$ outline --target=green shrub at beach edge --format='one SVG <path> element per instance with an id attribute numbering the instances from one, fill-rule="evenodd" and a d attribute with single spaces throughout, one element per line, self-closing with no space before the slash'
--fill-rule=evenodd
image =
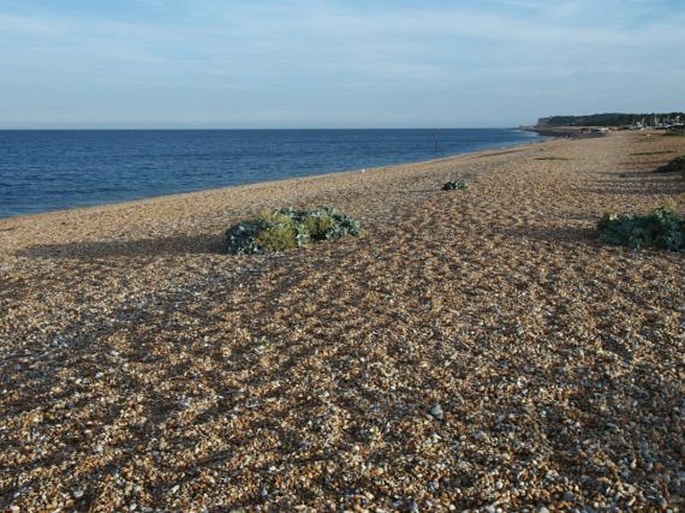
<path id="1" fill-rule="evenodd" d="M 356 236 L 361 232 L 360 223 L 355 219 L 330 207 L 321 207 L 307 210 L 298 210 L 286 208 L 263 213 L 252 219 L 232 226 L 226 233 L 226 252 L 232 254 L 275 253 L 301 247 L 311 242 L 318 242 L 342 238 L 348 236 Z"/>
<path id="2" fill-rule="evenodd" d="M 648 215 L 621 214 L 621 215 L 606 213 L 598 223 L 597 231 L 600 242 L 613 245 L 623 245 L 634 249 L 645 248 L 654 248 L 675 251 L 685 251 L 685 220 L 681 219 L 672 209 L 667 206 L 663 206 L 655 209 Z"/>
<path id="3" fill-rule="evenodd" d="M 673 159 L 666 164 L 659 167 L 654 171 L 657 173 L 665 173 L 678 172 L 685 173 L 685 156 L 680 156 Z"/>
<path id="4" fill-rule="evenodd" d="M 459 179 L 461 180 L 450 181 L 446 182 L 442 187 L 443 192 L 444 191 L 459 190 L 464 190 L 468 187 L 466 183 L 463 179 Z"/>

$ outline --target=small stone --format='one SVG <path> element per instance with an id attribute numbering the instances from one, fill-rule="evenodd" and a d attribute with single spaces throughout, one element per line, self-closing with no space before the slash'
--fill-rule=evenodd
<path id="1" fill-rule="evenodd" d="M 473 436 L 478 441 L 480 441 L 486 438 L 487 436 L 485 432 L 481 431 L 477 431 Z"/>
<path id="2" fill-rule="evenodd" d="M 444 416 L 444 413 L 442 408 L 440 404 L 435 404 L 430 408 L 429 412 L 431 416 L 438 420 L 443 420 Z"/>
<path id="3" fill-rule="evenodd" d="M 543 506 L 538 511 L 538 513 L 550 513 L 549 509 Z"/>
<path id="4" fill-rule="evenodd" d="M 72 493 L 74 499 L 78 500 L 82 498 L 85 494 L 86 493 L 82 490 L 78 489 L 79 490 L 74 490 Z"/>

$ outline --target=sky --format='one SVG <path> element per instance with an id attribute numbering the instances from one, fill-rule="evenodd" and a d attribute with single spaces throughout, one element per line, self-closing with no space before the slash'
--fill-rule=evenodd
<path id="1" fill-rule="evenodd" d="M 120 0 L 0 0 L 0 128 L 258 128 L 507 127 L 533 123 L 541 116 L 606 112 L 665 112 L 685 110 L 685 0 Z"/>

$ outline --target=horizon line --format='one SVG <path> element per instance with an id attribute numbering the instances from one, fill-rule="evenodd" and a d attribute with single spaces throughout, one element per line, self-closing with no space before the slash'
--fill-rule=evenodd
<path id="1" fill-rule="evenodd" d="M 310 130 L 314 131 L 317 130 L 439 130 L 480 129 L 484 130 L 493 129 L 518 129 L 528 125 L 517 125 L 515 126 L 457 126 L 451 127 L 443 126 L 435 127 L 425 126 L 377 127 L 251 127 L 247 128 L 235 127 L 227 128 L 229 127 L 56 127 L 52 128 L 44 127 L 0 127 L 0 132 L 13 131 L 182 131 L 223 131 L 238 130 L 243 131 L 280 130 L 278 131 L 297 130 L 301 131 Z"/>

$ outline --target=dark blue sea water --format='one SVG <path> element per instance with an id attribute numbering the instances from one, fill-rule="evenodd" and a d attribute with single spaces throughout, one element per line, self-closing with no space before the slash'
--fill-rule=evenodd
<path id="1" fill-rule="evenodd" d="M 146 130 L 0 131 L 0 217 L 4 217 L 88 205 L 108 203 L 160 195 L 387 165 L 428 159 L 495 147 L 509 146 L 536 140 L 537 135 L 513 129 L 379 129 L 375 130 Z"/>

